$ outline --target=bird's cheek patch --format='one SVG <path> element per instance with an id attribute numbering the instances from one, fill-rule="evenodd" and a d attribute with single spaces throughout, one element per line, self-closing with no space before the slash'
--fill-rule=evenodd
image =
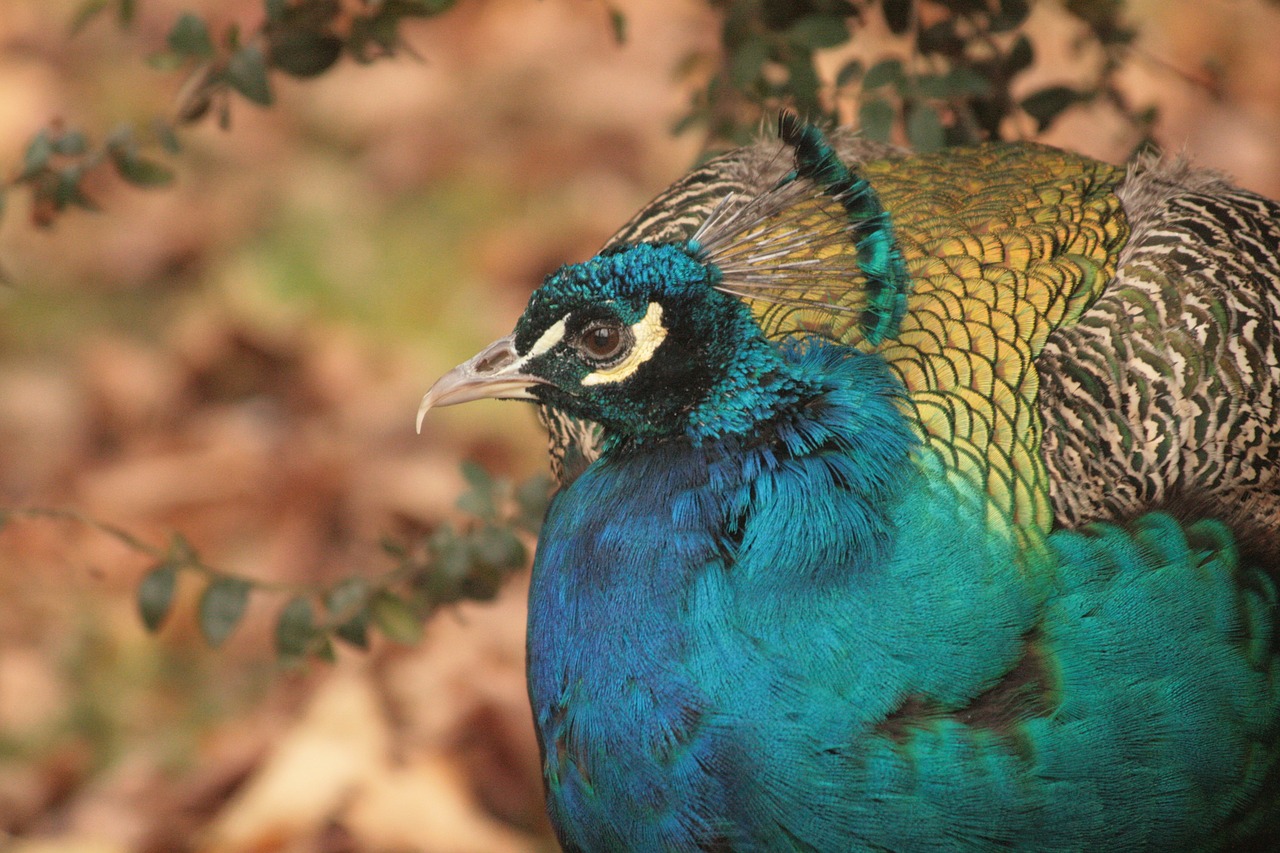
<path id="1" fill-rule="evenodd" d="M 650 359 L 658 347 L 665 339 L 668 333 L 666 328 L 662 323 L 662 306 L 656 302 L 651 302 L 644 317 L 629 328 L 635 342 L 630 352 L 616 364 L 589 374 L 580 381 L 585 386 L 615 383 L 625 380 Z"/>

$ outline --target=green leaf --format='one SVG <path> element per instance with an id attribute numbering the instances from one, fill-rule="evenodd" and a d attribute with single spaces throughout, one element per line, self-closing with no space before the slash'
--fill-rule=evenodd
<path id="1" fill-rule="evenodd" d="M 42 171 L 47 165 L 54 152 L 52 140 L 46 130 L 41 130 L 29 143 L 24 155 L 23 168 L 17 180 L 27 180 Z"/>
<path id="2" fill-rule="evenodd" d="M 378 591 L 370 603 L 370 613 L 375 624 L 390 640 L 407 645 L 414 645 L 420 641 L 422 634 L 422 623 L 409 605 L 400 597 L 386 590 Z"/>
<path id="3" fill-rule="evenodd" d="M 230 577 L 219 577 L 210 583 L 201 596 L 198 605 L 198 621 L 201 632 L 210 646 L 219 647 L 237 626 L 245 611 L 251 585 L 243 579 Z"/>
<path id="4" fill-rule="evenodd" d="M 78 156 L 84 154 L 88 147 L 87 139 L 83 133 L 77 130 L 72 130 L 62 133 L 52 144 L 53 150 L 58 154 L 66 156 Z"/>
<path id="5" fill-rule="evenodd" d="M 523 543 L 509 528 L 494 526 L 486 526 L 472 536 L 472 548 L 476 561 L 488 568 L 511 570 L 520 568 L 525 563 L 526 553 Z"/>
<path id="6" fill-rule="evenodd" d="M 883 100 L 877 99 L 864 102 L 859 111 L 859 126 L 863 133 L 869 138 L 880 141 L 889 141 L 895 116 L 895 111 L 892 105 Z"/>
<path id="7" fill-rule="evenodd" d="M 135 0 L 119 0 L 117 17 L 119 25 L 126 28 L 132 24 L 136 16 L 136 4 Z"/>
<path id="8" fill-rule="evenodd" d="M 483 467 L 471 460 L 465 460 L 461 467 L 463 477 L 472 488 L 459 497 L 456 504 L 459 509 L 484 520 L 494 520 L 498 514 L 495 499 L 495 483 L 493 479 Z"/>
<path id="9" fill-rule="evenodd" d="M 838 73 L 836 79 L 836 87 L 845 87 L 862 76 L 864 69 L 862 62 L 856 59 L 854 59 L 845 64 Z"/>
<path id="10" fill-rule="evenodd" d="M 549 477 L 541 475 L 529 478 L 516 488 L 514 496 L 518 510 L 516 522 L 530 532 L 536 534 L 541 526 L 551 495 L 551 482 Z"/>
<path id="11" fill-rule="evenodd" d="M 137 592 L 137 603 L 142 621 L 148 632 L 156 632 L 162 624 L 170 611 L 176 586 L 177 566 L 167 560 L 152 568 L 140 582 Z"/>
<path id="12" fill-rule="evenodd" d="M 1000 0 L 998 14 L 991 18 L 991 31 L 996 33 L 1009 31 L 1023 24 L 1029 15 L 1030 7 L 1028 0 Z"/>
<path id="13" fill-rule="evenodd" d="M 264 0 L 264 9 L 266 16 L 267 22 L 279 22 L 284 18 L 286 11 L 286 0 Z"/>
<path id="14" fill-rule="evenodd" d="M 882 0 L 882 10 L 889 28 L 895 35 L 901 35 L 906 32 L 911 23 L 913 5 L 912 0 Z"/>
<path id="15" fill-rule="evenodd" d="M 156 187 L 166 185 L 174 180 L 174 174 L 172 170 L 157 162 L 140 158 L 135 156 L 130 156 L 119 158 L 112 158 L 118 172 L 122 178 L 135 186 L 142 187 Z"/>
<path id="16" fill-rule="evenodd" d="M 868 91 L 884 85 L 891 85 L 900 90 L 904 87 L 905 78 L 901 61 L 896 59 L 887 59 L 879 62 L 868 70 L 863 79 L 863 90 Z"/>
<path id="17" fill-rule="evenodd" d="M 1052 86 L 1034 93 L 1020 102 L 1020 107 L 1037 121 L 1037 131 L 1043 131 L 1064 111 L 1072 105 L 1087 99 L 1087 95 L 1069 87 L 1061 86 Z"/>
<path id="18" fill-rule="evenodd" d="M 1012 76 L 1025 69 L 1031 65 L 1034 59 L 1034 50 L 1031 42 L 1027 36 L 1021 34 L 1014 43 L 1004 63 L 1006 75 Z"/>
<path id="19" fill-rule="evenodd" d="M 611 30 L 616 44 L 621 45 L 626 44 L 628 22 L 624 13 L 616 7 L 609 6 L 609 14 Z"/>
<path id="20" fill-rule="evenodd" d="M 950 95 L 969 96 L 983 96 L 989 94 L 992 88 L 992 82 L 972 67 L 958 66 L 951 69 L 944 77 L 947 86 L 950 90 Z"/>
<path id="21" fill-rule="evenodd" d="M 262 106 L 269 106 L 274 102 L 267 74 L 267 65 L 262 52 L 257 46 L 250 44 L 237 49 L 229 59 L 223 75 L 229 85 L 249 100 Z"/>
<path id="22" fill-rule="evenodd" d="M 80 165 L 72 165 L 59 170 L 57 174 L 57 181 L 53 197 L 58 209 L 73 205 L 89 211 L 95 211 L 99 209 L 95 202 L 85 194 L 82 185 L 84 174 L 84 168 Z"/>
<path id="23" fill-rule="evenodd" d="M 206 24 L 200 17 L 188 12 L 181 15 L 169 33 L 167 39 L 168 46 L 173 53 L 185 57 L 210 58 L 215 52 Z"/>
<path id="24" fill-rule="evenodd" d="M 367 627 L 370 616 L 367 604 L 370 590 L 368 583 L 362 578 L 355 577 L 346 579 L 333 587 L 325 594 L 325 606 L 330 616 L 336 618 L 347 617 L 335 630 L 335 634 L 343 640 L 359 648 L 368 648 Z"/>
<path id="25" fill-rule="evenodd" d="M 843 44 L 850 38 L 846 20 L 842 16 L 817 14 L 804 17 L 791 26 L 786 33 L 788 40 L 797 45 L 811 49 L 828 48 Z"/>
<path id="26" fill-rule="evenodd" d="M 945 140 L 945 133 L 938 111 L 928 104 L 917 104 L 908 112 L 906 127 L 908 139 L 916 150 L 925 153 L 936 151 L 943 147 Z"/>
<path id="27" fill-rule="evenodd" d="M 277 33 L 271 38 L 270 59 L 273 66 L 294 77 L 307 78 L 320 75 L 333 66 L 341 56 L 344 42 L 333 34 L 309 29 L 287 29 Z"/>
<path id="28" fill-rule="evenodd" d="M 105 9 L 109 4 L 109 0 L 84 0 L 77 9 L 72 18 L 69 28 L 70 35 L 77 34 Z"/>
<path id="29" fill-rule="evenodd" d="M 175 129 L 162 118 L 157 118 L 153 124 L 153 131 L 157 140 L 163 149 L 170 154 L 177 155 L 182 152 L 182 146 Z"/>
<path id="30" fill-rule="evenodd" d="M 300 657 L 306 654 L 315 634 L 312 606 L 309 600 L 303 596 L 297 596 L 290 601 L 281 612 L 275 627 L 275 646 L 277 653 L 283 657 Z"/>
<path id="31" fill-rule="evenodd" d="M 752 85 L 759 77 L 764 64 L 768 61 L 770 54 L 770 45 L 764 38 L 751 38 L 741 43 L 730 57 L 728 67 L 729 77 L 735 87 L 744 89 Z"/>

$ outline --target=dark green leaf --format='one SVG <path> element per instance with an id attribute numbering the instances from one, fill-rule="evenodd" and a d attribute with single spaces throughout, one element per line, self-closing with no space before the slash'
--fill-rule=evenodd
<path id="1" fill-rule="evenodd" d="M 314 77 L 326 71 L 336 63 L 342 54 L 343 41 L 331 33 L 307 29 L 288 29 L 276 33 L 271 40 L 271 64 L 288 74 L 301 78 Z"/>
<path id="2" fill-rule="evenodd" d="M 326 593 L 325 605 L 330 617 L 344 620 L 335 630 L 336 636 L 359 648 L 367 648 L 367 627 L 369 619 L 369 613 L 367 605 L 370 591 L 368 583 L 363 578 L 348 578 L 335 586 Z"/>
<path id="3" fill-rule="evenodd" d="M 174 173 L 169 168 L 157 162 L 134 156 L 113 158 L 113 162 L 122 178 L 135 186 L 144 187 L 156 187 L 166 185 L 174 179 Z"/>
<path id="4" fill-rule="evenodd" d="M 81 131 L 72 130 L 63 133 L 52 143 L 55 153 L 66 156 L 79 156 L 87 150 L 88 145 L 86 137 Z"/>
<path id="5" fill-rule="evenodd" d="M 982 96 L 990 93 L 992 86 L 991 81 L 974 69 L 966 66 L 958 66 L 950 70 L 944 77 L 951 96 Z"/>
<path id="6" fill-rule="evenodd" d="M 744 89 L 752 85 L 759 78 L 762 68 L 769 58 L 770 48 L 768 42 L 762 38 L 753 38 L 742 42 L 729 58 L 728 70 L 730 79 L 737 88 Z"/>
<path id="7" fill-rule="evenodd" d="M 82 186 L 84 171 L 83 166 L 75 165 L 60 169 L 57 174 L 57 181 L 54 196 L 55 205 L 60 209 L 70 205 L 76 206 L 86 210 L 94 211 L 98 210 L 98 206 L 85 193 Z"/>
<path id="8" fill-rule="evenodd" d="M 192 13 L 183 13 L 179 18 L 168 35 L 167 42 L 170 49 L 174 54 L 187 57 L 210 58 L 215 52 L 205 21 Z"/>
<path id="9" fill-rule="evenodd" d="M 894 34 L 901 35 L 906 32 L 911 23 L 912 17 L 912 0 L 882 0 L 882 9 L 889 28 Z"/>
<path id="10" fill-rule="evenodd" d="M 163 623 L 170 611 L 176 584 L 177 568 L 173 563 L 165 561 L 153 568 L 140 582 L 137 592 L 137 602 L 142 622 L 148 631 L 155 632 Z"/>
<path id="11" fill-rule="evenodd" d="M 54 152 L 52 140 L 46 130 L 41 130 L 29 143 L 24 155 L 23 168 L 17 180 L 26 180 L 41 172 L 47 165 L 50 158 Z"/>
<path id="12" fill-rule="evenodd" d="M 799 20 L 787 30 L 787 37 L 793 44 L 810 49 L 819 49 L 832 47 L 845 43 L 850 36 L 845 18 L 834 15 L 810 15 Z"/>
<path id="13" fill-rule="evenodd" d="M 224 73 L 227 83 L 233 88 L 249 100 L 262 106 L 269 106 L 274 102 L 267 74 L 267 66 L 262 52 L 257 46 L 250 44 L 239 48 L 230 58 Z"/>
<path id="14" fill-rule="evenodd" d="M 615 42 L 619 45 L 625 44 L 627 35 L 627 19 L 624 13 L 615 7 L 609 6 L 609 15 L 611 28 Z"/>
<path id="15" fill-rule="evenodd" d="M 1027 36 L 1021 34 L 1014 43 L 1004 63 L 1005 71 L 1010 77 L 1030 66 L 1034 59 L 1034 50 L 1031 42 Z"/>
<path id="16" fill-rule="evenodd" d="M 916 150 L 925 153 L 936 151 L 944 146 L 944 129 L 939 114 L 935 108 L 927 104 L 917 104 L 908 112 L 906 128 L 909 141 Z"/>
<path id="17" fill-rule="evenodd" d="M 526 556 L 524 545 L 510 529 L 503 527 L 485 526 L 472 537 L 472 546 L 475 560 L 487 568 L 513 570 L 523 566 Z"/>
<path id="18" fill-rule="evenodd" d="M 1036 120 L 1038 131 L 1043 131 L 1064 111 L 1071 106 L 1087 98 L 1085 94 L 1065 86 L 1053 86 L 1034 93 L 1021 101 L 1020 107 Z"/>
<path id="19" fill-rule="evenodd" d="M 311 603 L 304 596 L 297 596 L 290 601 L 281 612 L 275 627 L 275 645 L 277 653 L 283 657 L 300 657 L 306 654 L 315 633 Z"/>
<path id="20" fill-rule="evenodd" d="M 896 59 L 887 59 L 879 62 L 868 70 L 863 79 L 863 88 L 865 92 L 885 85 L 891 85 L 900 90 L 904 87 L 905 78 L 901 62 Z"/>
<path id="21" fill-rule="evenodd" d="M 859 126 L 863 133 L 869 138 L 880 141 L 889 141 L 896 112 L 890 103 L 877 99 L 864 102 L 859 111 Z"/>
<path id="22" fill-rule="evenodd" d="M 422 624 L 412 609 L 403 599 L 388 591 L 383 590 L 377 593 L 370 603 L 370 612 L 374 622 L 381 632 L 393 641 L 412 646 L 420 641 L 422 633 Z"/>
<path id="23" fill-rule="evenodd" d="M 76 10 L 69 26 L 70 33 L 74 35 L 78 33 L 89 23 L 108 7 L 109 0 L 84 0 Z"/>
<path id="24" fill-rule="evenodd" d="M 551 480 L 545 476 L 535 476 L 521 483 L 516 489 L 514 495 L 519 514 L 516 521 L 529 532 L 536 534 L 542 523 L 551 494 Z"/>
<path id="25" fill-rule="evenodd" d="M 836 83 L 837 87 L 845 87 L 862 76 L 864 69 L 861 61 L 854 59 L 845 64 L 838 73 L 836 79 Z"/>
<path id="26" fill-rule="evenodd" d="M 496 518 L 497 510 L 495 499 L 495 484 L 493 479 L 484 468 L 473 461 L 465 460 L 461 467 L 464 478 L 470 486 L 470 490 L 461 495 L 456 504 L 459 509 L 483 519 L 490 520 Z"/>
<path id="27" fill-rule="evenodd" d="M 122 27 L 127 27 L 131 25 L 136 16 L 136 4 L 135 0 L 119 0 L 117 19 L 119 23 Z"/>
<path id="28" fill-rule="evenodd" d="M 181 143 L 174 128 L 163 119 L 156 119 L 153 124 L 153 131 L 158 142 L 165 151 L 174 155 L 180 154 L 182 150 Z"/>
<path id="29" fill-rule="evenodd" d="M 219 647 L 237 626 L 245 611 L 251 586 L 247 581 L 238 578 L 220 577 L 211 582 L 201 596 L 198 606 L 198 621 L 201 632 L 211 647 Z"/>
<path id="30" fill-rule="evenodd" d="M 315 657 L 327 663 L 334 664 L 337 659 L 334 645 L 328 637 L 320 637 L 312 650 Z"/>
<path id="31" fill-rule="evenodd" d="M 264 8 L 266 15 L 267 21 L 272 23 L 281 21 L 284 17 L 286 12 L 286 0 L 264 0 Z"/>
<path id="32" fill-rule="evenodd" d="M 949 17 L 920 30 L 916 40 L 916 46 L 921 53 L 928 54 L 941 54 L 948 57 L 958 58 L 965 52 L 966 40 L 957 33 L 958 18 Z"/>

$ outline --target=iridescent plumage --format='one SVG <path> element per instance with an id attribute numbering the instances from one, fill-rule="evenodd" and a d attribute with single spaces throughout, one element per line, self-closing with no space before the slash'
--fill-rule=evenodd
<path id="1" fill-rule="evenodd" d="M 423 402 L 426 407 L 486 395 L 531 398 L 541 403 L 563 482 L 543 529 L 530 592 L 529 677 L 552 817 L 567 850 L 1264 850 L 1278 844 L 1280 699 L 1274 575 L 1280 571 L 1280 206 L 1184 168 L 1142 163 L 1125 170 L 1036 145 L 993 145 L 914 157 L 783 119 L 780 140 L 714 159 L 658 197 L 594 259 L 556 271 L 533 296 L 514 333 L 440 381 Z"/>

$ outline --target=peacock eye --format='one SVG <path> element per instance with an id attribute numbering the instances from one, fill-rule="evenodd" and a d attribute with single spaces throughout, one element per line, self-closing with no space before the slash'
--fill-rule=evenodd
<path id="1" fill-rule="evenodd" d="M 601 362 L 616 358 L 622 353 L 629 343 L 629 336 L 624 328 L 613 323 L 597 322 L 589 325 L 579 334 L 580 350 L 591 360 Z"/>

